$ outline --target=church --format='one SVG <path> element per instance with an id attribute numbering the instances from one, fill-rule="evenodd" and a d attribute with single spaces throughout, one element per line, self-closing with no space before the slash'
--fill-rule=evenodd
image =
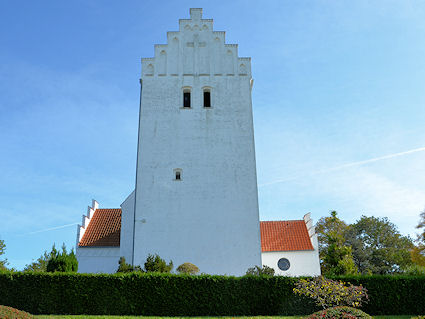
<path id="1" fill-rule="evenodd" d="M 238 56 L 238 45 L 225 43 L 225 31 L 213 31 L 213 19 L 202 19 L 202 9 L 192 7 L 189 19 L 179 19 L 179 31 L 167 32 L 167 44 L 155 44 L 153 58 L 143 58 L 140 85 L 140 105 L 135 189 L 118 208 L 100 208 L 95 199 L 78 227 L 76 252 L 80 272 L 97 273 L 111 273 L 116 272 L 121 255 L 129 263 L 143 266 L 148 254 L 157 254 L 167 261 L 172 260 L 175 267 L 185 262 L 197 265 L 202 273 L 240 276 L 245 274 L 248 268 L 258 265 L 266 265 L 275 269 L 275 274 L 291 276 L 320 275 L 317 236 L 309 213 L 301 220 L 275 221 L 259 221 L 259 211 L 251 94 L 253 83 L 250 58 Z"/>

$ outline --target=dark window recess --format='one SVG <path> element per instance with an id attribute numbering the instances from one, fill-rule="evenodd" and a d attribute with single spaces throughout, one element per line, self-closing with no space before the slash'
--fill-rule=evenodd
<path id="1" fill-rule="evenodd" d="M 191 101 L 190 92 L 184 92 L 183 101 L 183 107 L 185 107 L 190 108 L 191 106 Z"/>
<path id="2" fill-rule="evenodd" d="M 176 173 L 175 179 L 177 180 L 181 180 L 181 174 L 178 170 Z"/>
<path id="3" fill-rule="evenodd" d="M 279 269 L 283 270 L 281 271 L 286 271 L 290 268 L 290 264 L 289 260 L 285 258 L 281 258 L 280 260 L 279 258 L 278 265 Z"/>
<path id="4" fill-rule="evenodd" d="M 211 95 L 209 91 L 204 91 L 204 107 L 211 107 Z"/>

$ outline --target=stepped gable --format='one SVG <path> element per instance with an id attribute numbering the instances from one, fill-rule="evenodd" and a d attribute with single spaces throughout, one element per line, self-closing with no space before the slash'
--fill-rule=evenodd
<path id="1" fill-rule="evenodd" d="M 121 209 L 96 209 L 86 230 L 83 236 L 78 244 L 79 247 L 119 247 L 120 245 L 121 216 L 122 212 Z"/>

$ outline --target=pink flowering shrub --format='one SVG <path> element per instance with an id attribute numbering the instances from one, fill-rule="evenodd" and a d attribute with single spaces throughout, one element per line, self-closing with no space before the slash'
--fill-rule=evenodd
<path id="1" fill-rule="evenodd" d="M 28 313 L 11 307 L 5 306 L 0 305 L 0 318 L 3 319 L 35 319 L 33 318 L 35 317 Z"/>
<path id="2" fill-rule="evenodd" d="M 304 319 L 361 319 L 372 319 L 372 317 L 366 313 L 358 309 L 350 307 L 341 306 L 330 308 L 314 313 Z"/>

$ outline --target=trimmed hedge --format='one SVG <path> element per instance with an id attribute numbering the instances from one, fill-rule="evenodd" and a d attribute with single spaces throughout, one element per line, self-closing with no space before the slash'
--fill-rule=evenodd
<path id="1" fill-rule="evenodd" d="M 0 273 L 0 304 L 24 310 L 34 314 L 70 314 L 115 315 L 203 316 L 248 315 L 307 315 L 319 310 L 310 299 L 294 295 L 292 290 L 297 279 L 279 276 L 271 277 L 252 276 L 236 277 L 202 275 L 198 276 L 148 273 L 112 274 L 36 273 L 11 272 L 13 273 Z M 356 285 L 363 284 L 368 290 L 370 302 L 363 307 L 364 311 L 373 315 L 384 314 L 404 315 L 425 313 L 425 276 L 417 277 L 395 276 L 368 276 L 366 277 L 342 277 L 334 278 L 350 282 Z"/>

